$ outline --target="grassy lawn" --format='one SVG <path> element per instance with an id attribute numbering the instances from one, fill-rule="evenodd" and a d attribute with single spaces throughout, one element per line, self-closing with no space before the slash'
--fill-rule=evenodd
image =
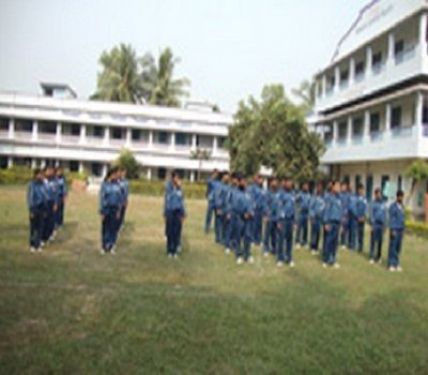
<path id="1" fill-rule="evenodd" d="M 201 373 L 235 374 L 334 373 L 428 373 L 428 246 L 426 241 L 412 237 L 405 238 L 402 274 L 385 272 L 384 267 L 369 265 L 366 257 L 342 250 L 339 255 L 341 270 L 323 269 L 317 259 L 304 250 L 296 251 L 296 269 L 276 269 L 273 259 L 261 257 L 257 249 L 255 264 L 238 267 L 202 231 L 205 201 L 187 201 L 189 216 L 184 229 L 184 254 L 180 260 L 167 259 L 164 252 L 163 222 L 160 218 L 162 199 L 132 196 L 126 228 L 119 241 L 116 256 L 100 256 L 99 251 L 99 222 L 96 196 L 72 193 L 66 215 L 66 225 L 56 241 L 41 254 L 30 254 L 27 248 L 28 228 L 24 189 L 2 187 L 0 195 L 0 374 L 35 374 L 58 373 L 64 374 Z"/>

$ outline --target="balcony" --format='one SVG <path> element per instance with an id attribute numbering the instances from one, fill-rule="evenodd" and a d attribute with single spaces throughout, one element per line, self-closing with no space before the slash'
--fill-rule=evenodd
<path id="1" fill-rule="evenodd" d="M 61 143 L 68 144 L 78 144 L 80 141 L 80 136 L 66 134 L 62 134 L 61 137 Z"/>

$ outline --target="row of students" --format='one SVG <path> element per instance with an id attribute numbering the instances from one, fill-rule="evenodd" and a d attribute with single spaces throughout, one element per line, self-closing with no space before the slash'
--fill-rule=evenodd
<path id="1" fill-rule="evenodd" d="M 30 252 L 41 252 L 43 247 L 49 242 L 54 240 L 58 230 L 64 225 L 64 216 L 65 202 L 67 194 L 67 184 L 62 169 L 49 166 L 42 170 L 37 168 L 33 172 L 33 177 L 28 186 L 27 195 L 27 202 L 29 211 L 30 231 Z"/>
<path id="2" fill-rule="evenodd" d="M 101 254 L 110 253 L 115 255 L 117 241 L 119 233 L 123 227 L 128 203 L 129 186 L 126 177 L 126 171 L 124 168 L 116 167 L 111 167 L 108 171 L 101 185 L 99 196 L 99 212 L 101 216 Z"/>
<path id="3" fill-rule="evenodd" d="M 321 249 L 323 266 L 339 267 L 337 260 L 337 250 L 340 243 L 351 250 L 363 251 L 365 224 L 367 220 L 371 228 L 371 233 L 369 258 L 371 265 L 380 261 L 384 234 L 388 224 L 390 231 L 388 259 L 388 267 L 390 271 L 400 270 L 399 257 L 404 228 L 403 192 L 398 192 L 396 201 L 388 209 L 381 193 L 380 189 L 376 189 L 373 201 L 369 208 L 365 197 L 363 184 L 358 186 L 356 194 L 352 194 L 347 183 L 330 182 L 325 193 L 323 183 L 318 183 L 313 194 L 309 193 L 309 184 L 304 183 L 299 191 L 295 191 L 292 178 L 281 179 L 269 178 L 267 190 L 263 187 L 264 181 L 261 176 L 256 176 L 251 184 L 247 187 L 247 180 L 238 174 L 220 173 L 215 170 L 207 186 L 208 207 L 204 231 L 210 231 L 211 219 L 214 212 L 215 242 L 225 247 L 225 253 L 230 253 L 231 249 L 235 252 L 238 265 L 244 261 L 253 262 L 251 254 L 251 244 L 261 245 L 265 255 L 272 254 L 276 256 L 278 267 L 287 264 L 294 267 L 293 252 L 294 244 L 296 248 L 308 246 L 309 233 L 310 237 L 309 247 L 314 255 Z"/>

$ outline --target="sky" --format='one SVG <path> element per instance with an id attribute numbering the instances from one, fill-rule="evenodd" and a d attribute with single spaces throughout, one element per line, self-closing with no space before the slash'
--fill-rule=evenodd
<path id="1" fill-rule="evenodd" d="M 90 0 L 0 0 L 0 90 L 40 93 L 39 81 L 69 83 L 77 92 L 79 97 L 86 98 L 95 91 L 97 75 L 100 69 L 98 62 L 101 52 L 123 42 L 132 45 L 140 56 L 149 51 L 156 55 L 168 45 L 181 60 L 176 72 L 177 77 L 184 76 L 191 80 L 189 100 L 206 100 L 218 104 L 224 112 L 234 112 L 239 101 L 251 95 L 258 96 L 265 84 L 282 83 L 288 92 L 302 81 L 311 77 L 329 62 L 339 39 L 348 29 L 367 0 Z"/>

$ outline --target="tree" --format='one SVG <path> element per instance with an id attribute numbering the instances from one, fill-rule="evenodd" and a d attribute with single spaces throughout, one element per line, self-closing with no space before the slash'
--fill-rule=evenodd
<path id="1" fill-rule="evenodd" d="M 114 164 L 125 169 L 127 172 L 127 177 L 130 179 L 138 179 L 142 168 L 142 166 L 136 159 L 134 155 L 130 150 L 124 149 L 123 149 Z"/>
<path id="2" fill-rule="evenodd" d="M 301 105 L 306 114 L 312 111 L 315 104 L 316 92 L 316 88 L 315 81 L 304 80 L 298 88 L 292 89 L 292 93 L 301 100 Z"/>
<path id="3" fill-rule="evenodd" d="M 142 94 L 142 81 L 139 70 L 139 62 L 135 50 L 129 45 L 122 44 L 114 47 L 109 51 L 104 51 L 99 60 L 103 70 L 98 74 L 97 85 L 97 92 L 90 98 L 93 99 L 108 101 L 127 102 L 135 103 L 138 102 Z"/>
<path id="4" fill-rule="evenodd" d="M 173 79 L 175 66 L 180 62 L 180 58 L 174 57 L 170 48 L 166 48 L 161 52 L 157 61 L 155 59 L 149 52 L 140 60 L 142 68 L 141 78 L 143 83 L 142 88 L 142 94 L 146 101 L 152 104 L 175 107 L 180 106 L 180 98 L 188 95 L 186 88 L 191 82 L 186 78 Z"/>
<path id="5" fill-rule="evenodd" d="M 202 165 L 203 161 L 210 160 L 211 158 L 211 153 L 209 150 L 197 148 L 196 150 L 192 151 L 190 157 L 194 160 L 198 160 L 198 179 L 199 181 L 201 177 L 201 173 Z"/>
<path id="6" fill-rule="evenodd" d="M 283 85 L 270 85 L 264 87 L 260 101 L 250 96 L 247 102 L 241 101 L 235 117 L 234 125 L 229 130 L 229 148 L 231 159 L 231 170 L 240 171 L 249 175 L 257 173 L 262 165 L 273 170 L 275 174 L 282 176 L 289 175 L 294 177 L 297 181 L 301 181 L 313 179 L 318 175 L 319 159 L 324 151 L 324 145 L 317 134 L 309 132 L 305 122 L 304 114 L 301 107 L 295 105 L 286 97 Z"/>
<path id="7" fill-rule="evenodd" d="M 423 160 L 419 159 L 413 162 L 407 169 L 405 173 L 407 177 L 412 179 L 411 191 L 407 198 L 407 203 L 409 203 L 414 194 L 415 189 L 418 183 L 426 179 L 428 179 L 428 163 Z"/>

